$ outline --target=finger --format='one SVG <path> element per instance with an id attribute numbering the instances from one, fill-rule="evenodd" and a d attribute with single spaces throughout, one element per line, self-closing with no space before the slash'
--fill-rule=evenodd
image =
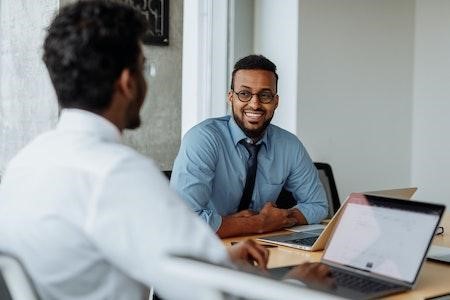
<path id="1" fill-rule="evenodd" d="M 318 272 L 324 276 L 331 276 L 331 272 L 330 268 L 323 264 L 319 264 L 318 268 Z"/>
<path id="2" fill-rule="evenodd" d="M 253 245 L 254 243 L 254 248 L 259 254 L 262 259 L 263 260 L 258 261 L 257 259 L 258 266 L 261 266 L 264 270 L 266 267 L 268 262 L 269 256 L 269 250 L 262 245 L 257 243 L 256 242 L 252 240 Z"/>
<path id="3" fill-rule="evenodd" d="M 262 246 L 255 243 L 254 244 L 248 243 L 247 245 L 248 255 L 251 260 L 256 262 L 258 267 L 262 269 L 265 269 L 267 265 L 268 259 L 268 250 L 263 247 Z"/>
<path id="4" fill-rule="evenodd" d="M 267 202 L 264 206 L 264 207 L 269 208 L 276 208 L 276 205 L 272 202 Z"/>
<path id="5" fill-rule="evenodd" d="M 288 219 L 287 217 L 283 223 L 283 227 L 289 227 L 294 226 L 297 222 L 298 221 L 294 218 L 292 218 L 288 217 Z"/>

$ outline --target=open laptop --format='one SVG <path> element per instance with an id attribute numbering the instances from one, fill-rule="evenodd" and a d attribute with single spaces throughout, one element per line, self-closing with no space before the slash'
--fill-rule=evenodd
<path id="1" fill-rule="evenodd" d="M 412 201 L 403 201 L 399 199 L 354 193 L 350 195 L 332 234 L 322 257 L 321 262 L 330 267 L 332 276 L 336 282 L 336 286 L 322 289 L 336 295 L 356 299 L 369 299 L 408 290 L 413 288 L 440 220 L 445 209 L 443 205 Z M 280 274 L 279 269 L 288 269 L 288 267 L 274 270 Z"/>
<path id="2" fill-rule="evenodd" d="M 334 227 L 339 218 L 342 209 L 345 205 L 345 201 L 327 225 L 318 224 L 298 226 L 286 229 L 296 232 L 295 233 L 274 235 L 256 239 L 264 242 L 274 244 L 310 251 L 316 251 L 323 250 Z M 410 199 L 418 188 L 408 188 L 384 190 L 367 192 L 367 194 L 379 195 L 383 196 L 384 195 L 401 199 Z"/>

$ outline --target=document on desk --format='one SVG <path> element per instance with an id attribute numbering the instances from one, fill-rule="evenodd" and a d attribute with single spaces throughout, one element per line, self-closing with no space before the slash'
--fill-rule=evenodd
<path id="1" fill-rule="evenodd" d="M 446 263 L 450 263 L 450 248 L 441 246 L 432 245 L 429 250 L 427 256 L 428 259 L 431 260 Z"/>

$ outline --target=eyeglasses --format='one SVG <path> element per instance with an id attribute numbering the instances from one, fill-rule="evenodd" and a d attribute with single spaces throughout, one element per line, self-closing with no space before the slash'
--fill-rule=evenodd
<path id="1" fill-rule="evenodd" d="M 252 93 L 248 91 L 245 90 L 237 92 L 233 90 L 233 92 L 237 95 L 239 100 L 242 102 L 249 102 L 255 94 L 257 96 L 259 101 L 262 103 L 267 104 L 271 102 L 274 98 L 276 94 L 273 94 L 269 91 L 261 91 L 257 93 Z"/>

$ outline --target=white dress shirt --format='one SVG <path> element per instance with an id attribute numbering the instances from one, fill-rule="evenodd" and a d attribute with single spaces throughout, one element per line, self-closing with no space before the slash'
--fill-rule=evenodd
<path id="1" fill-rule="evenodd" d="M 63 111 L 56 129 L 41 135 L 21 151 L 10 163 L 0 186 L 0 251 L 12 253 L 21 259 L 43 299 L 142 299 L 147 287 L 153 285 L 163 297 L 186 299 L 189 295 L 178 289 L 179 284 L 162 271 L 161 259 L 169 253 L 182 253 L 199 256 L 217 263 L 229 263 L 227 253 L 219 240 L 206 224 L 186 207 L 169 188 L 167 180 L 152 162 L 129 147 L 120 143 L 120 133 L 114 125 L 98 115 L 82 110 L 71 109 Z"/>

